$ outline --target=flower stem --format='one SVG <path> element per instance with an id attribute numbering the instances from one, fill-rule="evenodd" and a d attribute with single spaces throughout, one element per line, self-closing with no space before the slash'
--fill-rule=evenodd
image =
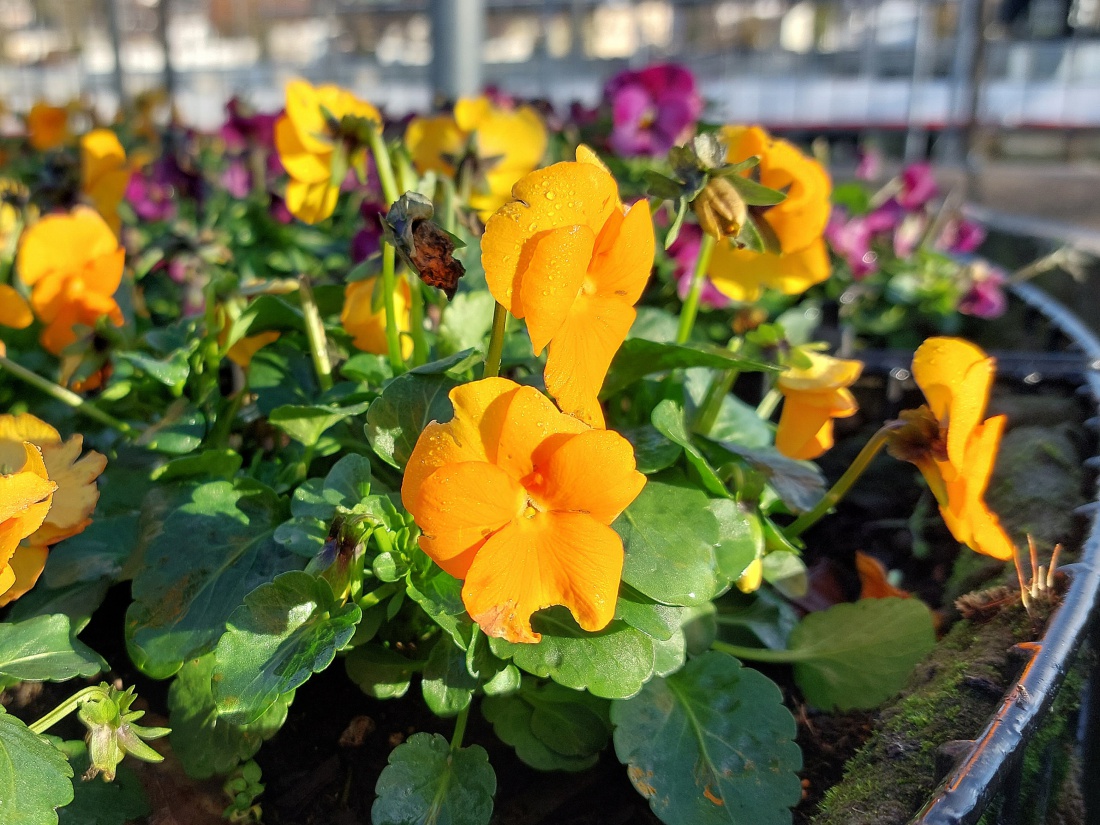
<path id="1" fill-rule="evenodd" d="M 692 279 L 690 290 L 681 310 L 676 343 L 681 344 L 685 343 L 690 337 L 696 317 L 701 294 L 712 254 L 716 244 L 716 240 L 712 235 L 704 233 L 702 238 Z"/>
<path id="2" fill-rule="evenodd" d="M 125 435 L 133 437 L 139 433 L 135 428 L 98 408 L 92 401 L 84 399 L 78 394 L 40 376 L 4 356 L 0 356 L 0 368 L 5 369 L 17 378 L 81 413 Z"/>
<path id="3" fill-rule="evenodd" d="M 419 366 L 427 362 L 429 350 L 424 327 L 424 299 L 423 292 L 419 278 L 415 273 L 410 272 L 408 279 L 410 291 L 410 332 L 413 344 L 413 366 Z"/>
<path id="4" fill-rule="evenodd" d="M 772 387 L 764 396 L 756 409 L 756 413 L 758 417 L 765 421 L 770 419 L 782 397 L 782 393 L 776 388 Z"/>
<path id="5" fill-rule="evenodd" d="M 499 375 L 508 315 L 506 308 L 499 302 L 495 304 L 491 335 L 485 361 L 483 378 L 495 377 Z"/>
<path id="6" fill-rule="evenodd" d="M 753 661 L 773 663 L 787 663 L 796 661 L 801 657 L 798 651 L 768 649 L 764 648 L 754 648 L 731 644 L 717 640 L 711 643 L 711 649 L 729 654 L 741 659 L 745 659 Z"/>
<path id="7" fill-rule="evenodd" d="M 838 503 L 847 493 L 885 444 L 888 436 L 895 428 L 888 423 L 878 430 L 865 445 L 840 478 L 822 498 L 814 508 L 802 514 L 782 531 L 786 539 L 794 539 L 815 523 Z"/>
<path id="8" fill-rule="evenodd" d="M 309 347 L 319 385 L 322 391 L 327 391 L 333 388 L 332 369 L 324 326 L 317 307 L 309 276 L 302 273 L 299 277 L 299 298 L 303 313 Z"/>
<path id="9" fill-rule="evenodd" d="M 722 403 L 730 392 L 739 375 L 740 370 L 735 367 L 715 375 L 699 410 L 693 427 L 694 431 L 705 436 L 711 431 L 721 410 Z M 742 340 L 734 337 L 730 342 L 727 348 L 733 353 L 737 353 L 740 349 Z"/>
<path id="10" fill-rule="evenodd" d="M 391 158 L 383 136 L 381 124 L 369 130 L 368 144 L 374 159 L 387 208 L 396 202 L 400 195 L 397 185 Z"/>
<path id="11" fill-rule="evenodd" d="M 394 246 L 384 241 L 382 245 L 383 261 L 383 266 L 382 270 L 387 347 L 390 364 L 396 374 L 404 372 L 404 363 L 401 350 L 400 335 L 396 318 L 395 297 L 396 280 L 395 271 L 395 262 L 396 252 Z"/>
<path id="12" fill-rule="evenodd" d="M 466 705 L 459 713 L 456 719 L 455 728 L 450 745 L 450 750 L 452 754 L 457 753 L 461 748 L 472 702 Z"/>
<path id="13" fill-rule="evenodd" d="M 96 695 L 106 695 L 103 685 L 93 685 L 85 688 L 74 694 L 44 716 L 28 726 L 29 730 L 37 734 L 41 734 L 60 721 L 74 710 L 78 709 L 82 703 Z"/>

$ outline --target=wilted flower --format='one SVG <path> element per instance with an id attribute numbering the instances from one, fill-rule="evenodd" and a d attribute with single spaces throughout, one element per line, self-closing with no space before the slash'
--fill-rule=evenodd
<path id="1" fill-rule="evenodd" d="M 858 404 L 848 388 L 858 379 L 863 366 L 860 361 L 835 358 L 821 353 L 805 350 L 798 354 L 809 361 L 807 366 L 791 366 L 778 377 L 777 386 L 785 399 L 776 435 L 775 445 L 779 452 L 791 458 L 807 460 L 817 458 L 833 446 L 833 419 L 852 416 L 858 411 Z"/>
<path id="2" fill-rule="evenodd" d="M 420 547 L 447 573 L 464 581 L 462 598 L 468 612 L 487 634 L 516 642 L 538 642 L 541 637 L 531 626 L 532 613 L 548 606 L 565 605 L 585 631 L 604 629 L 614 616 L 624 557 L 622 540 L 609 526 L 642 490 L 646 478 L 636 470 L 633 447 L 614 431 L 595 430 L 559 411 L 539 391 L 498 377 L 458 386 L 449 393 L 455 412 L 451 422 L 429 424 L 422 432 L 407 465 L 401 491 L 403 503 L 421 529 Z"/>
<path id="3" fill-rule="evenodd" d="M 517 318 L 525 318 L 536 354 L 549 345 L 545 374 L 546 387 L 563 410 L 599 427 L 604 421 L 597 397 L 608 368 L 637 314 L 633 307 L 641 295 L 652 268 L 654 252 L 653 224 L 645 200 L 624 211 L 614 179 L 591 150 L 582 145 L 577 150 L 577 162 L 562 162 L 527 175 L 513 187 L 513 199 L 489 219 L 482 241 L 482 261 L 491 294 Z"/>
<path id="4" fill-rule="evenodd" d="M 676 64 L 662 64 L 648 67 L 639 71 L 624 71 L 612 77 L 605 86 L 604 97 L 611 103 L 614 126 L 610 139 L 610 147 L 622 157 L 663 157 L 672 147 L 688 139 L 703 109 L 703 102 L 691 70 Z"/>
<path id="5" fill-rule="evenodd" d="M 49 215 L 28 228 L 21 239 L 17 262 L 20 279 L 31 288 L 31 304 L 37 317 L 46 325 L 41 337 L 42 346 L 56 355 L 78 339 L 76 326 L 93 328 L 100 319 L 106 317 L 118 327 L 123 323 L 122 313 L 113 296 L 120 286 L 124 265 L 125 253 L 111 229 L 97 212 L 87 207 L 77 207 L 69 214 Z"/>

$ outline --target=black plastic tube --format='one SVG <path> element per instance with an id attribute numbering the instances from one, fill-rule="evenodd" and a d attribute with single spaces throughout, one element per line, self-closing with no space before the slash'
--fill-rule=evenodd
<path id="1" fill-rule="evenodd" d="M 1052 617 L 1042 640 L 1031 648 L 1032 654 L 1016 684 L 1007 692 L 1000 707 L 969 752 L 939 786 L 925 806 L 910 820 L 910 825 L 972 825 L 980 819 L 1012 768 L 1018 765 L 1030 737 L 1048 711 L 1085 636 L 1100 594 L 1100 503 L 1081 508 L 1092 515 L 1092 525 L 1079 563 L 1073 566 L 1072 581 L 1062 604 Z M 1100 338 L 1058 302 L 1030 284 L 1013 286 L 1014 295 L 1041 312 L 1083 352 L 1086 385 L 1082 388 L 1090 394 L 1100 417 Z"/>

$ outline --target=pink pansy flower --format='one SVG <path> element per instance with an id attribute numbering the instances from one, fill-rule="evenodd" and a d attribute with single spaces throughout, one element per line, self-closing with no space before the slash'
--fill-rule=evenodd
<path id="1" fill-rule="evenodd" d="M 604 95 L 612 106 L 613 128 L 609 143 L 612 149 L 623 157 L 647 156 L 652 157 L 662 156 L 689 136 L 704 106 L 694 76 L 687 68 L 674 64 L 660 64 L 638 71 L 623 71 L 611 78 L 605 86 Z"/>

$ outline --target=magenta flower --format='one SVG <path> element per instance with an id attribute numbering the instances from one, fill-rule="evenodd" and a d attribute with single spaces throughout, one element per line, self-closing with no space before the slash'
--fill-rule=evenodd
<path id="1" fill-rule="evenodd" d="M 824 236 L 834 253 L 846 261 L 855 279 L 860 280 L 878 270 L 878 255 L 871 250 L 871 243 L 874 232 L 866 216 L 847 217 L 846 213 L 841 207 L 834 207 L 824 232 Z"/>
<path id="2" fill-rule="evenodd" d="M 172 187 L 157 180 L 150 174 L 133 174 L 130 179 L 125 192 L 125 199 L 129 202 L 138 218 L 145 222 L 170 220 L 176 214 L 176 207 Z"/>
<path id="3" fill-rule="evenodd" d="M 231 159 L 222 174 L 221 182 L 226 191 L 235 198 L 242 199 L 248 196 L 252 186 L 252 176 L 246 164 L 241 159 Z"/>
<path id="4" fill-rule="evenodd" d="M 975 222 L 962 218 L 952 221 L 946 226 L 943 233 L 939 239 L 939 246 L 954 254 L 967 254 L 975 252 L 985 240 L 986 233 L 983 227 Z"/>
<path id="5" fill-rule="evenodd" d="M 666 252 L 675 265 L 674 273 L 679 297 L 684 300 L 689 294 L 702 239 L 702 230 L 698 225 L 684 222 L 681 227 L 678 236 Z M 732 303 L 729 298 L 717 290 L 709 278 L 705 278 L 700 296 L 700 307 L 717 309 L 727 307 Z"/>
<path id="6" fill-rule="evenodd" d="M 612 149 L 623 157 L 645 156 L 654 157 L 663 156 L 673 147 L 687 138 L 703 109 L 703 103 L 693 74 L 687 68 L 674 64 L 660 64 L 637 71 L 623 71 L 611 78 L 605 86 L 604 96 L 612 105 L 613 129 L 609 142 Z"/>
<path id="7" fill-rule="evenodd" d="M 275 122 L 282 113 L 256 113 L 248 111 L 239 98 L 234 97 L 226 105 L 228 116 L 226 123 L 221 127 L 220 134 L 230 151 L 238 153 L 257 147 L 273 152 L 275 147 L 274 142 L 274 134 Z"/>
<path id="8" fill-rule="evenodd" d="M 351 257 L 354 264 L 359 264 L 379 252 L 381 248 L 382 229 L 380 220 L 387 212 L 384 204 L 368 200 L 363 202 L 360 208 L 360 214 L 364 221 L 364 225 L 352 239 L 351 252 Z"/>
<path id="9" fill-rule="evenodd" d="M 882 154 L 873 146 L 861 146 L 858 150 L 858 163 L 855 172 L 855 176 L 858 180 L 867 181 L 874 181 L 880 178 L 882 167 Z"/>
<path id="10" fill-rule="evenodd" d="M 913 211 L 921 209 L 937 194 L 938 190 L 931 164 L 927 163 L 917 163 L 906 167 L 901 174 L 901 190 L 898 195 L 898 201 L 904 209 Z"/>
<path id="11" fill-rule="evenodd" d="M 1005 312 L 1008 303 L 1003 288 L 1007 278 L 1002 270 L 992 267 L 981 261 L 975 261 L 969 268 L 971 283 L 970 288 L 959 303 L 958 310 L 962 313 L 986 319 L 997 318 Z"/>

